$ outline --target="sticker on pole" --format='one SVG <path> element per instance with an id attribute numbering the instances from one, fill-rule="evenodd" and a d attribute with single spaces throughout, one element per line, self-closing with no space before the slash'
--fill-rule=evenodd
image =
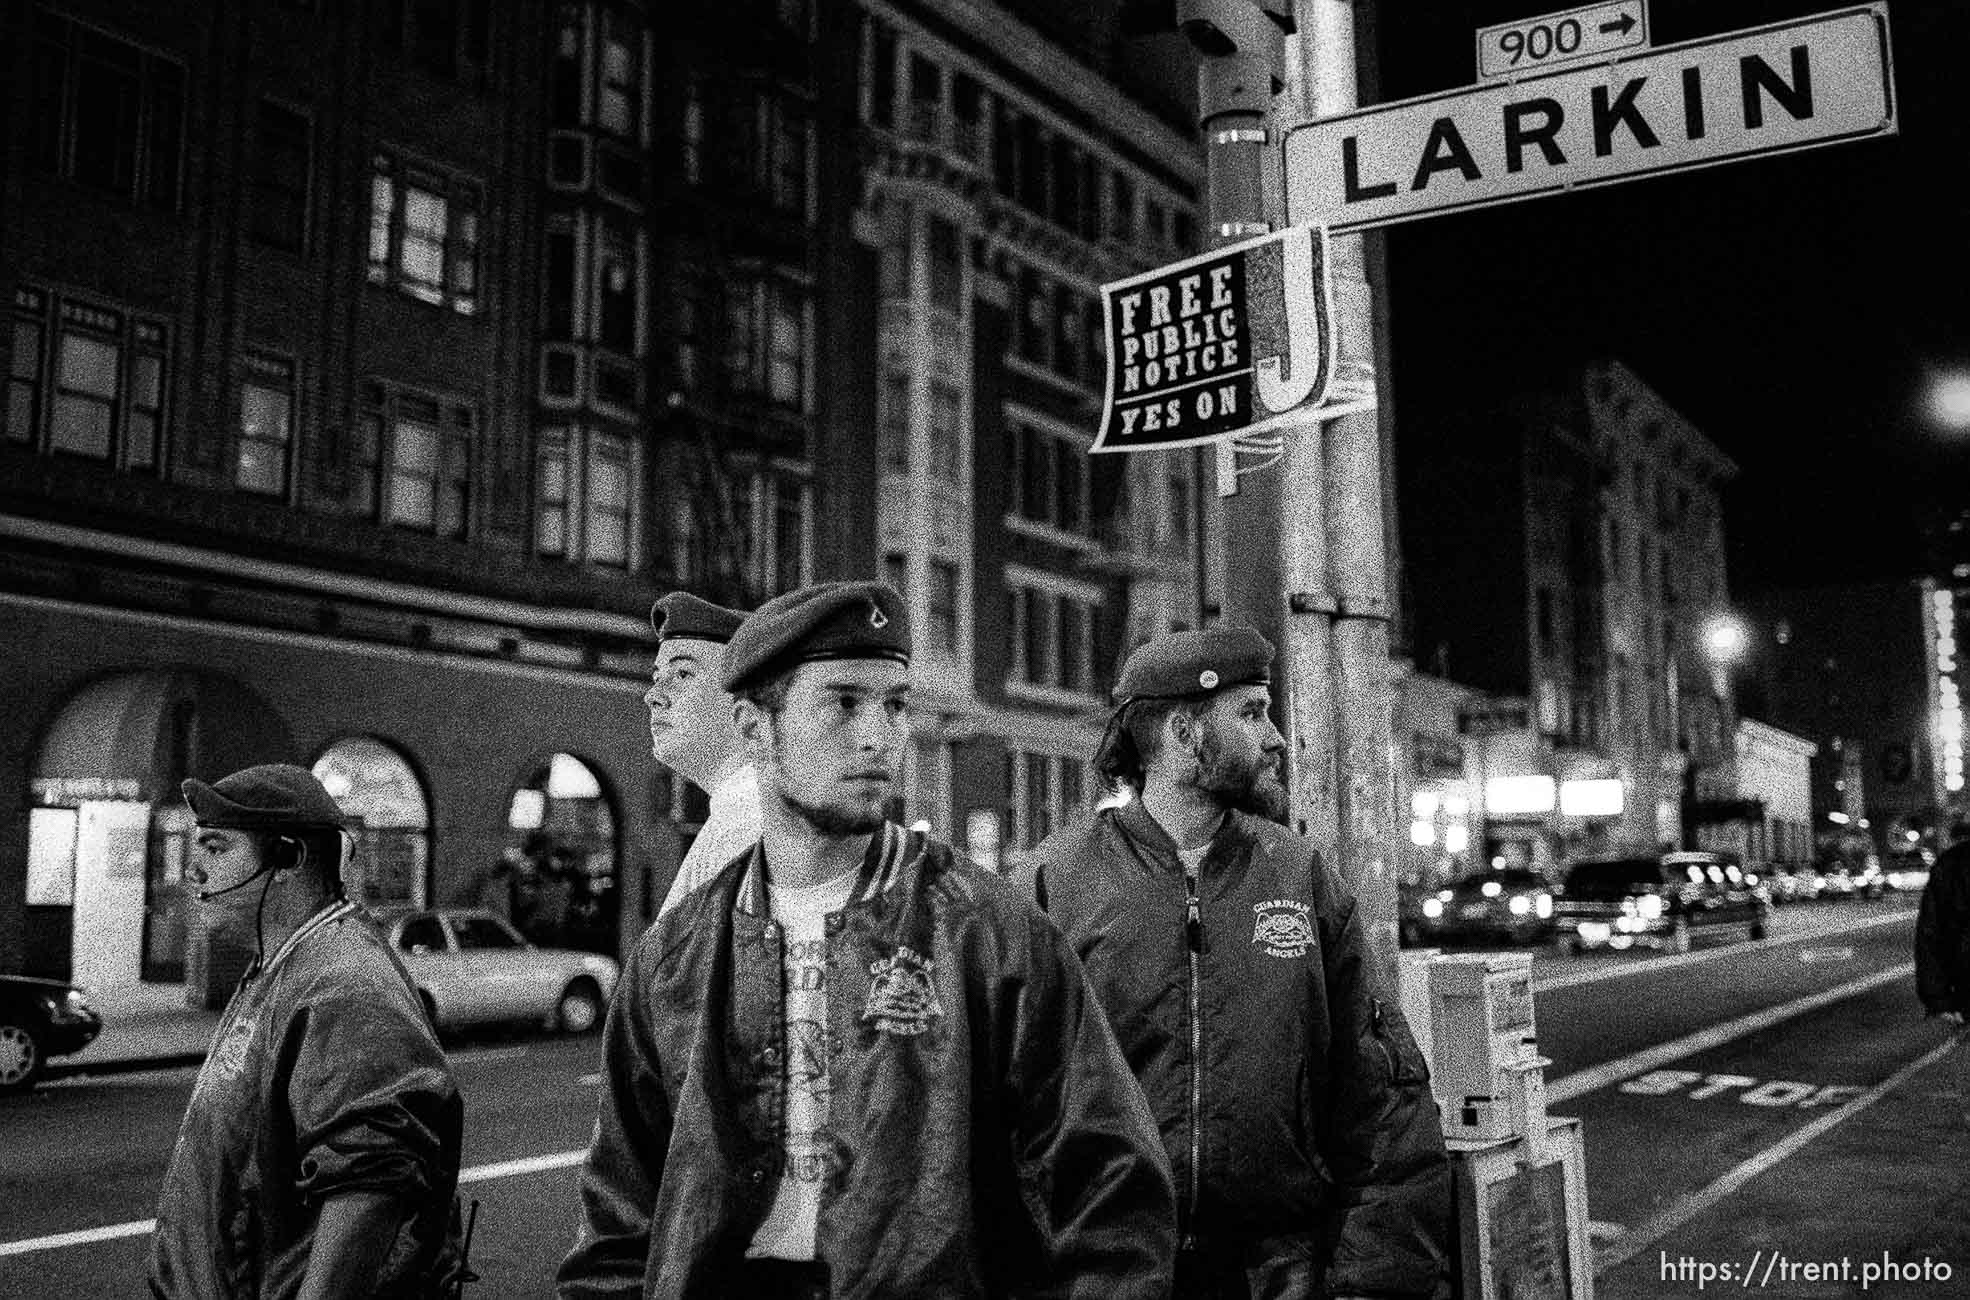
<path id="1" fill-rule="evenodd" d="M 1183 447 L 1261 432 L 1289 421 L 1304 407 L 1322 405 L 1331 384 L 1336 362 L 1326 231 L 1318 226 L 1301 226 L 1230 246 L 1103 287 L 1107 385 L 1102 424 L 1091 453 Z"/>

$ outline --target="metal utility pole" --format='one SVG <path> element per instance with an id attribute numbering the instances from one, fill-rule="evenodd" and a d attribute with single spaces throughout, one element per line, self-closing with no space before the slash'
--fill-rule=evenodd
<path id="1" fill-rule="evenodd" d="M 1257 627 L 1282 647 L 1285 730 L 1292 757 L 1292 820 L 1357 889 L 1360 920 L 1391 969 L 1396 955 L 1391 681 L 1380 430 L 1374 410 L 1375 336 L 1360 235 L 1331 241 L 1329 252 L 1339 356 L 1339 402 L 1351 413 L 1324 420 L 1318 411 L 1278 434 L 1281 472 L 1256 475 L 1260 490 L 1241 487 L 1234 444 L 1217 446 L 1219 492 L 1224 498 L 1227 562 L 1220 609 L 1227 618 Z M 1208 239 L 1219 247 L 1284 225 L 1279 126 L 1353 108 L 1356 88 L 1352 0 L 1177 0 L 1177 23 L 1200 52 L 1198 117 L 1207 150 Z"/>
<path id="2" fill-rule="evenodd" d="M 1337 782 L 1337 858 L 1358 896 L 1361 921 L 1381 957 L 1393 968 L 1397 947 L 1395 872 L 1398 830 L 1394 800 L 1393 694 L 1381 428 L 1375 403 L 1356 400 L 1351 411 L 1328 422 L 1325 440 L 1304 437 L 1288 440 L 1286 500 L 1324 501 L 1326 530 L 1317 547 L 1299 534 L 1302 511 L 1289 512 L 1283 543 L 1289 556 L 1317 549 L 1324 553 L 1328 608 L 1299 613 L 1301 587 L 1290 587 L 1294 623 L 1325 618 L 1331 633 L 1330 711 Z M 1354 109 L 1357 98 L 1354 0 L 1296 0 L 1298 58 L 1287 62 L 1299 75 L 1289 87 L 1289 101 L 1305 121 Z M 1378 370 L 1373 306 L 1360 233 L 1330 240 L 1329 254 L 1342 395 L 1372 398 Z"/>

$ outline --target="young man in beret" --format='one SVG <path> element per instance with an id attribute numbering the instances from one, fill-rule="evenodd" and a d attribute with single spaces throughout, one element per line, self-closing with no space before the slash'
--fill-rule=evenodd
<path id="1" fill-rule="evenodd" d="M 673 772 L 707 791 L 709 815 L 686 853 L 660 907 L 659 916 L 671 911 L 685 895 L 706 883 L 759 838 L 757 778 L 742 749 L 732 721 L 733 697 L 719 686 L 725 648 L 745 615 L 678 590 L 656 601 L 651 620 L 660 637 L 650 688 L 645 694 L 654 757 Z"/>
<path id="2" fill-rule="evenodd" d="M 318 780 L 298 766 L 268 765 L 245 769 L 212 784 L 188 779 L 182 789 L 197 822 L 185 879 L 197 892 L 201 923 L 242 943 L 252 942 L 258 955 L 229 1002 L 187 1108 L 162 1188 L 148 1266 L 149 1293 L 156 1297 L 446 1297 L 459 1262 L 452 1209 L 460 1162 L 462 1111 L 458 1090 L 405 969 L 342 890 L 342 813 Z"/>
<path id="3" fill-rule="evenodd" d="M 1175 1174 L 1179 1209 L 1177 1297 L 1430 1297 L 1444 1284 L 1449 1194 L 1445 1148 L 1424 1065 L 1365 941 L 1348 887 L 1302 838 L 1283 828 L 1285 743 L 1269 717 L 1271 645 L 1254 630 L 1228 627 L 1168 634 L 1145 644 L 1126 660 L 1115 688 L 1118 705 L 1095 761 L 1098 771 L 1135 797 L 1053 835 L 1039 850 L 1031 887 L 1079 954 L 1156 1114 Z"/>
<path id="4" fill-rule="evenodd" d="M 1165 1297 L 1174 1235 L 1173 1189 L 1153 1121 L 1074 958 L 1048 920 L 999 880 L 959 860 L 949 847 L 883 820 L 908 741 L 909 642 L 900 596 L 880 583 L 831 583 L 786 594 L 751 614 L 726 647 L 724 686 L 737 695 L 736 722 L 759 776 L 762 842 L 658 922 L 631 953 L 607 1022 L 598 1127 L 582 1174 L 583 1228 L 560 1273 L 560 1296 Z"/>

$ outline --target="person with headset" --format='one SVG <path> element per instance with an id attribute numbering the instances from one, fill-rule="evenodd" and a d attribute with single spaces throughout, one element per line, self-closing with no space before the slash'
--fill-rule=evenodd
<path id="1" fill-rule="evenodd" d="M 326 789 L 306 769 L 263 764 L 210 783 L 187 779 L 181 788 L 197 822 L 186 874 L 208 930 L 254 946 L 256 956 L 229 1002 L 185 1113 L 161 1191 L 147 1270 L 153 1297 L 433 1297 L 451 1295 L 462 1269 L 453 1204 L 460 1163 L 463 1117 L 459 1090 L 406 970 L 342 888 L 343 815 Z"/>

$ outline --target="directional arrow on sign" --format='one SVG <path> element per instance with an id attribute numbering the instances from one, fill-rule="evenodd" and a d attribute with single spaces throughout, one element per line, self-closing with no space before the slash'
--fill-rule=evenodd
<path id="1" fill-rule="evenodd" d="M 1480 79 L 1515 79 L 1554 68 L 1610 57 L 1620 51 L 1642 47 L 1649 43 L 1646 0 L 1605 0 L 1599 3 L 1480 29 L 1477 35 L 1477 65 Z"/>

